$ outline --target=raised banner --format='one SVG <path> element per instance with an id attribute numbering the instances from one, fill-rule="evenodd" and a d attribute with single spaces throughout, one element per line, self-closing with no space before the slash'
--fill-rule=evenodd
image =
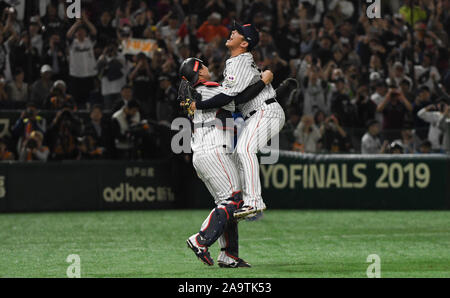
<path id="1" fill-rule="evenodd" d="M 151 58 L 153 54 L 153 53 L 158 47 L 156 40 L 148 39 L 140 39 L 131 38 L 124 40 L 122 43 L 122 53 L 125 54 L 136 55 L 142 52 Z"/>

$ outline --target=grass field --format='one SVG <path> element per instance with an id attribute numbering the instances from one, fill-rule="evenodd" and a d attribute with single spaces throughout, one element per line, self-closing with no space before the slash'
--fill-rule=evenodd
<path id="1" fill-rule="evenodd" d="M 227 269 L 203 265 L 186 246 L 185 241 L 187 237 L 196 232 L 209 211 L 205 210 L 188 211 L 142 211 L 22 214 L 0 214 L 0 277 L 66 277 L 67 255 L 78 254 L 81 258 L 81 277 L 331 277 L 365 277 L 368 264 L 365 260 L 369 254 L 378 254 L 381 259 L 381 277 L 450 277 L 450 211 L 406 211 L 396 212 L 378 211 L 288 211 L 268 210 L 263 220 L 256 222 L 244 222 L 240 224 L 240 256 L 252 264 L 253 268 Z M 219 248 L 214 244 L 210 251 L 216 260 Z"/>

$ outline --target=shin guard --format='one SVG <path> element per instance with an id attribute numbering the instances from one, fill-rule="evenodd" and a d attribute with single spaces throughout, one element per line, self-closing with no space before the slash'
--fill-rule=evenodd
<path id="1" fill-rule="evenodd" d="M 233 215 L 235 210 L 241 207 L 243 203 L 241 191 L 233 194 L 233 196 L 222 203 L 217 207 L 213 209 L 202 225 L 199 235 L 201 237 L 197 237 L 197 241 L 199 245 L 208 247 L 212 245 L 224 232 L 225 228 L 231 223 L 232 227 L 234 222 L 236 225 L 236 232 L 237 230 L 237 224 L 234 219 Z"/>

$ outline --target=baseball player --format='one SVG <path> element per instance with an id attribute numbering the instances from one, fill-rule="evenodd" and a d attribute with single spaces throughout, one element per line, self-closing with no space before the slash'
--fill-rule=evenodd
<path id="1" fill-rule="evenodd" d="M 276 92 L 269 83 L 256 97 L 238 105 L 239 109 L 244 117 L 245 125 L 238 140 L 234 153 L 243 185 L 244 206 L 234 213 L 235 218 L 243 218 L 265 210 L 266 206 L 262 199 L 261 192 L 261 184 L 259 174 L 259 165 L 256 153 L 267 145 L 268 141 L 278 133 L 284 125 L 285 117 L 283 109 L 275 99 Z M 226 62 L 222 93 L 206 101 L 193 102 L 190 109 L 208 109 L 220 106 L 230 101 L 235 96 L 239 94 L 249 86 L 260 80 L 261 72 L 256 65 L 250 52 L 259 43 L 259 34 L 252 24 L 240 25 L 235 22 L 230 38 L 226 41 L 226 45 L 230 52 L 231 56 Z"/>
<path id="2" fill-rule="evenodd" d="M 225 107 L 206 110 L 198 110 L 194 112 L 192 120 L 194 129 L 192 134 L 191 145 L 193 152 L 193 165 L 198 175 L 202 180 L 214 198 L 217 207 L 213 209 L 203 223 L 199 232 L 188 238 L 187 244 L 201 261 L 210 266 L 214 263 L 208 251 L 209 247 L 218 239 L 221 249 L 218 259 L 219 267 L 250 267 L 250 264 L 239 258 L 238 245 L 238 229 L 237 222 L 233 215 L 243 204 L 239 175 L 234 163 L 227 150 L 228 137 L 224 123 L 225 119 L 232 117 L 230 110 L 234 110 L 234 104 L 232 103 Z M 219 83 L 207 81 L 211 78 L 208 69 L 201 60 L 194 58 L 187 58 L 180 67 L 180 75 L 185 83 L 189 82 L 201 96 L 204 101 L 223 92 L 224 88 Z M 254 97 L 273 79 L 273 74 L 267 71 L 262 75 L 262 79 L 258 83 L 248 87 L 242 94 L 245 98 Z M 182 83 L 179 92 L 183 101 L 184 93 Z M 240 103 L 239 95 L 233 99 Z"/>

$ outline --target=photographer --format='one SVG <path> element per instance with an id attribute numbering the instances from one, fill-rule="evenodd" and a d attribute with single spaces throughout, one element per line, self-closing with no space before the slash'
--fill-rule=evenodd
<path id="1" fill-rule="evenodd" d="M 412 112 L 413 109 L 412 106 L 403 94 L 401 90 L 394 87 L 395 86 L 390 86 L 389 90 L 384 100 L 377 106 L 377 112 L 383 113 L 383 130 L 385 131 L 386 137 L 389 141 L 400 138 L 400 131 L 404 126 L 405 118 L 407 114 Z"/>
<path id="2" fill-rule="evenodd" d="M 46 119 L 38 115 L 38 111 L 37 107 L 35 103 L 31 102 L 27 104 L 26 110 L 22 112 L 20 118 L 16 122 L 12 130 L 13 139 L 17 140 L 17 152 L 21 151 L 23 140 L 28 139 L 32 131 L 39 131 L 44 134 L 46 130 Z"/>
<path id="3" fill-rule="evenodd" d="M 112 136 L 114 140 L 116 158 L 121 159 L 131 159 L 136 155 L 139 143 L 142 139 L 143 135 L 150 129 L 145 122 L 141 122 L 141 118 L 139 110 L 139 105 L 136 100 L 131 100 L 119 110 L 112 115 Z"/>
<path id="4" fill-rule="evenodd" d="M 317 151 L 317 144 L 321 137 L 321 133 L 318 127 L 314 123 L 314 118 L 310 115 L 304 115 L 301 121 L 298 125 L 293 134 L 295 135 L 296 141 L 294 145 L 294 151 L 298 148 L 303 152 L 314 153 Z"/>
<path id="5" fill-rule="evenodd" d="M 43 162 L 47 161 L 50 152 L 48 147 L 42 145 L 44 136 L 41 132 L 37 131 L 33 131 L 30 135 L 30 137 L 25 140 L 21 152 L 20 150 L 19 159 L 21 161 L 43 161 Z"/>
<path id="6" fill-rule="evenodd" d="M 77 139 L 81 134 L 82 126 L 80 120 L 71 112 L 71 107 L 66 106 L 62 110 L 58 111 L 47 133 L 48 140 L 48 144 L 51 149 L 51 158 L 54 160 L 67 160 L 74 159 L 78 156 L 77 143 Z"/>
<path id="7" fill-rule="evenodd" d="M 154 88 L 156 88 L 155 76 L 150 68 L 150 64 L 147 57 L 144 53 L 140 53 L 135 56 L 136 61 L 136 65 L 132 68 L 128 77 L 130 83 L 132 83 L 134 96 L 141 106 L 143 112 L 143 116 L 150 116 L 155 111 L 154 96 L 151 91 Z"/>
<path id="8" fill-rule="evenodd" d="M 43 58 L 43 62 L 51 66 L 53 73 L 53 79 L 58 79 L 67 81 L 68 77 L 67 75 L 68 71 L 68 64 L 67 57 L 65 53 L 66 49 L 64 42 L 61 40 L 61 36 L 57 32 L 51 34 L 49 38 L 48 44 L 45 48 Z"/>
<path id="9" fill-rule="evenodd" d="M 444 149 L 443 144 L 443 135 L 445 132 L 439 126 L 440 122 L 445 118 L 449 116 L 449 106 L 444 102 L 442 101 L 437 104 L 431 104 L 421 109 L 417 114 L 422 120 L 428 122 L 430 125 L 428 133 L 428 139 L 431 143 L 433 151 L 439 152 Z"/>
<path id="10" fill-rule="evenodd" d="M 72 96 L 66 93 L 66 85 L 64 81 L 60 80 L 59 80 L 54 83 L 50 94 L 51 94 L 49 99 L 45 106 L 47 110 L 60 110 L 65 107 L 70 107 L 72 111 L 76 111 L 77 107 L 75 102 L 72 97 Z"/>
<path id="11" fill-rule="evenodd" d="M 369 90 L 367 86 L 363 85 L 358 88 L 355 100 L 356 101 L 357 117 L 357 129 L 364 129 L 369 120 L 375 119 L 375 114 L 377 106 L 369 97 Z"/>
<path id="12" fill-rule="evenodd" d="M 102 55 L 98 58 L 97 67 L 101 77 L 101 92 L 104 98 L 104 109 L 110 110 L 115 102 L 120 98 L 120 93 L 121 89 L 126 83 L 126 75 L 128 72 L 126 59 L 124 55 L 118 52 L 118 47 L 115 42 L 111 42 L 104 50 Z"/>
<path id="13" fill-rule="evenodd" d="M 320 130 L 322 137 L 321 141 L 321 145 L 325 153 L 339 153 L 344 152 L 348 153 L 352 149 L 352 145 L 345 130 L 341 127 L 337 118 L 333 114 L 325 120 L 320 128 Z"/>
<path id="14" fill-rule="evenodd" d="M 100 146 L 97 141 L 94 135 L 86 135 L 78 139 L 78 155 L 76 159 L 79 160 L 97 160 L 104 159 L 105 157 L 106 150 L 105 148 Z"/>

